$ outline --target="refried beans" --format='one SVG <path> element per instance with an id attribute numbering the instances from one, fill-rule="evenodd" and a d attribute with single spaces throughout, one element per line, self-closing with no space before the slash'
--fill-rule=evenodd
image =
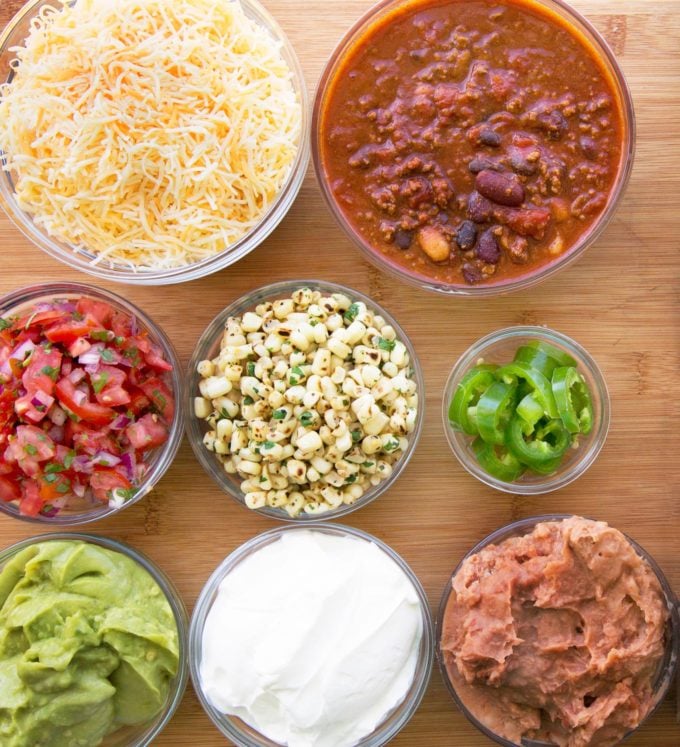
<path id="1" fill-rule="evenodd" d="M 612 746 L 641 722 L 653 706 L 654 680 L 665 649 L 665 629 L 669 614 L 658 577 L 621 532 L 604 523 L 573 516 L 567 520 L 538 523 L 530 533 L 489 545 L 465 560 L 452 581 L 453 590 L 445 610 L 441 646 L 448 675 L 460 699 L 475 718 L 494 733 L 520 745 L 522 737 L 551 742 L 561 747 Z"/>

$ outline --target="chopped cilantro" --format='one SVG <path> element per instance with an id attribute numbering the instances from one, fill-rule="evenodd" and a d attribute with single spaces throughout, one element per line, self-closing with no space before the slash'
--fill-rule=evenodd
<path id="1" fill-rule="evenodd" d="M 390 341 L 380 337 L 378 341 L 378 347 L 383 350 L 390 351 L 394 349 L 396 344 L 395 341 Z"/>
<path id="2" fill-rule="evenodd" d="M 101 359 L 107 363 L 111 363 L 115 361 L 115 356 L 113 352 L 107 348 L 104 348 L 101 352 Z"/>
<path id="3" fill-rule="evenodd" d="M 114 339 L 114 344 L 118 346 L 120 346 L 125 342 L 125 338 L 121 336 L 116 336 Z"/>
<path id="4" fill-rule="evenodd" d="M 46 473 L 43 478 L 45 482 L 49 483 L 53 483 L 54 482 L 58 479 L 58 475 L 53 473 Z"/>
<path id="5" fill-rule="evenodd" d="M 93 390 L 94 388 L 95 393 L 100 393 L 106 385 L 109 379 L 109 374 L 105 371 L 95 375 L 92 380 Z"/>
<path id="6" fill-rule="evenodd" d="M 44 374 L 54 381 L 56 381 L 59 371 L 60 370 L 56 368 L 51 366 L 45 366 L 41 369 L 41 373 Z"/>
<path id="7" fill-rule="evenodd" d="M 306 427 L 312 424 L 314 420 L 314 414 L 309 411 L 304 411 L 299 417 L 301 424 Z"/>
<path id="8" fill-rule="evenodd" d="M 362 465 L 362 467 L 367 468 L 374 466 L 374 462 L 369 461 L 365 461 Z"/>
<path id="9" fill-rule="evenodd" d="M 254 403 L 254 399 L 246 394 L 243 399 L 243 404 L 246 405 L 253 405 Z"/>
<path id="10" fill-rule="evenodd" d="M 46 475 L 52 475 L 55 473 L 61 472 L 65 469 L 64 465 L 57 463 L 50 463 L 45 466 L 44 471 Z"/>
<path id="11" fill-rule="evenodd" d="M 26 444 L 24 447 L 24 451 L 30 456 L 36 456 L 38 453 L 38 449 L 32 444 Z"/>
<path id="12" fill-rule="evenodd" d="M 154 401 L 158 408 L 162 410 L 166 408 L 167 402 L 165 397 L 158 389 L 154 389 L 152 393 Z"/>
<path id="13" fill-rule="evenodd" d="M 259 481 L 260 483 L 267 482 L 267 477 L 263 475 L 261 475 L 259 479 Z"/>
<path id="14" fill-rule="evenodd" d="M 218 415 L 219 419 L 229 419 L 229 415 L 224 407 L 219 411 Z"/>
<path id="15" fill-rule="evenodd" d="M 272 416 L 274 420 L 285 420 L 287 415 L 287 411 L 284 409 L 278 409 L 274 411 Z"/>
<path id="16" fill-rule="evenodd" d="M 253 362 L 248 362 L 247 365 L 247 374 L 252 377 L 255 376 L 255 363 Z"/>
<path id="17" fill-rule="evenodd" d="M 356 475 L 352 474 L 346 479 L 345 484 L 352 484 L 357 481 L 355 480 L 357 479 Z"/>
<path id="18" fill-rule="evenodd" d="M 76 455 L 74 451 L 69 451 L 64 458 L 64 466 L 67 470 L 68 469 L 70 468 L 74 460 Z"/>
<path id="19" fill-rule="evenodd" d="M 354 443 L 360 442 L 362 435 L 361 431 L 359 429 L 351 431 L 351 435 L 352 441 Z"/>
<path id="20" fill-rule="evenodd" d="M 72 312 L 72 319 L 76 321 L 83 321 L 85 317 L 84 316 L 83 314 L 77 311 L 73 311 L 75 312 Z"/>
<path id="21" fill-rule="evenodd" d="M 56 487 L 56 491 L 61 494 L 65 494 L 70 492 L 71 488 L 70 481 L 66 480 L 68 481 L 62 482 Z"/>
<path id="22" fill-rule="evenodd" d="M 105 330 L 95 330 L 90 333 L 90 337 L 95 340 L 102 341 L 107 341 L 110 339 L 110 335 L 109 331 Z"/>
<path id="23" fill-rule="evenodd" d="M 292 374 L 293 374 L 300 377 L 304 377 L 304 373 L 303 369 L 299 366 L 296 366 L 292 368 Z"/>
<path id="24" fill-rule="evenodd" d="M 0 331 L 7 329 L 12 326 L 12 323 L 8 320 L 4 318 L 0 318 Z"/>
<path id="25" fill-rule="evenodd" d="M 352 303 L 343 315 L 345 320 L 351 322 L 355 320 L 359 312 L 359 307 L 357 303 Z"/>
<path id="26" fill-rule="evenodd" d="M 390 438 L 382 449 L 386 452 L 389 453 L 395 450 L 399 447 L 399 441 L 395 438 Z"/>
<path id="27" fill-rule="evenodd" d="M 272 441 L 266 440 L 268 441 L 264 441 L 262 447 L 267 450 L 269 450 L 275 447 L 276 443 Z"/>

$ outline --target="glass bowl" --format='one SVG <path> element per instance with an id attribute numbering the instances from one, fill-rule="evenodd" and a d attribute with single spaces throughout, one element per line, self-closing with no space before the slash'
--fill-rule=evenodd
<path id="1" fill-rule="evenodd" d="M 311 530 L 339 537 L 354 537 L 374 544 L 394 561 L 408 578 L 417 592 L 421 603 L 423 630 L 414 677 L 411 687 L 404 699 L 371 734 L 363 738 L 355 747 L 380 747 L 392 739 L 407 723 L 416 711 L 425 693 L 430 677 L 434 654 L 433 624 L 426 595 L 418 579 L 408 565 L 395 551 L 375 537 L 355 528 L 324 523 L 318 523 L 302 526 L 284 526 L 263 533 L 250 540 L 229 555 L 212 574 L 201 592 L 192 616 L 189 635 L 189 655 L 192 681 L 202 706 L 221 733 L 239 747 L 279 747 L 277 743 L 263 736 L 239 718 L 220 713 L 209 701 L 204 692 L 200 674 L 203 633 L 207 617 L 215 600 L 222 580 L 241 562 L 264 547 L 276 541 L 286 532 Z"/>
<path id="2" fill-rule="evenodd" d="M 441 647 L 444 616 L 452 591 L 453 580 L 467 559 L 492 544 L 497 545 L 510 538 L 529 534 L 540 522 L 555 522 L 570 518 L 568 514 L 551 514 L 522 519 L 511 523 L 493 532 L 471 549 L 455 568 L 445 588 L 438 611 L 435 629 L 435 637 L 436 657 L 444 683 L 451 696 L 460 710 L 472 724 L 494 742 L 505 747 L 519 747 L 515 743 L 495 733 L 480 721 L 463 702 L 456 690 L 447 671 L 444 653 Z M 636 727 L 625 735 L 621 742 L 633 734 L 651 717 L 667 694 L 673 683 L 680 649 L 680 616 L 677 599 L 661 569 L 650 555 L 632 539 L 623 534 L 637 553 L 651 568 L 659 581 L 669 613 L 669 618 L 666 630 L 666 648 L 664 656 L 659 665 L 654 686 L 654 698 L 652 707 L 648 713 Z M 547 743 L 522 740 L 522 747 L 550 747 Z"/>
<path id="3" fill-rule="evenodd" d="M 19 207 L 14 193 L 14 178 L 11 172 L 0 170 L 0 205 L 17 228 L 38 247 L 54 258 L 85 273 L 112 281 L 140 285 L 165 285 L 194 280 L 226 268 L 244 257 L 262 243 L 283 219 L 292 205 L 301 187 L 309 160 L 309 113 L 308 98 L 302 69 L 292 46 L 275 19 L 257 0 L 238 0 L 247 15 L 265 29 L 281 47 L 281 55 L 291 71 L 293 85 L 301 106 L 300 134 L 297 153 L 289 174 L 278 195 L 256 225 L 245 235 L 216 255 L 182 267 L 163 269 L 133 269 L 121 263 L 106 261 L 50 235 L 35 223 L 31 215 Z M 0 82 L 10 81 L 13 74 L 11 63 L 14 58 L 13 47 L 23 45 L 33 20 L 45 6 L 56 6 L 55 0 L 29 0 L 14 17 L 0 35 Z"/>
<path id="4" fill-rule="evenodd" d="M 459 359 L 451 372 L 444 391 L 442 410 L 443 423 L 446 436 L 453 453 L 468 472 L 489 486 L 508 493 L 528 495 L 536 495 L 551 492 L 567 485 L 584 473 L 593 463 L 604 445 L 610 424 L 610 399 L 604 378 L 596 362 L 582 346 L 567 336 L 548 328 L 537 326 L 518 326 L 502 329 L 485 336 L 468 349 Z M 489 474 L 479 465 L 472 449 L 473 437 L 453 428 L 448 418 L 448 408 L 457 387 L 466 372 L 480 361 L 503 364 L 511 362 L 516 350 L 531 340 L 541 340 L 567 353 L 578 362 L 578 370 L 585 379 L 591 394 L 594 416 L 592 429 L 588 435 L 579 437 L 578 449 L 569 448 L 556 472 L 549 475 L 540 475 L 527 472 L 515 482 L 505 482 Z"/>
<path id="5" fill-rule="evenodd" d="M 0 511 L 15 518 L 40 523 L 44 525 L 67 526 L 81 525 L 107 517 L 137 502 L 150 492 L 171 465 L 178 450 L 183 435 L 182 402 L 183 387 L 180 365 L 174 348 L 167 336 L 142 310 L 123 298 L 113 293 L 88 284 L 68 282 L 54 282 L 30 286 L 18 289 L 0 298 L 0 318 L 40 303 L 59 299 L 76 299 L 84 296 L 103 301 L 137 319 L 140 330 L 147 331 L 150 339 L 162 348 L 165 359 L 172 364 L 173 370 L 168 373 L 168 383 L 172 390 L 176 405 L 168 439 L 165 444 L 149 452 L 147 460 L 149 468 L 135 495 L 120 506 L 114 507 L 98 502 L 96 506 L 88 503 L 70 508 L 66 507 L 54 516 L 25 516 L 20 513 L 17 505 L 0 501 Z"/>
<path id="6" fill-rule="evenodd" d="M 226 321 L 231 316 L 240 316 L 247 311 L 252 310 L 260 303 L 290 296 L 296 289 L 307 288 L 325 293 L 342 293 L 352 298 L 365 303 L 368 308 L 381 315 L 394 329 L 398 338 L 407 348 L 417 386 L 418 406 L 415 428 L 409 435 L 409 445 L 399 460 L 392 465 L 393 469 L 391 475 L 365 492 L 361 498 L 351 505 L 343 505 L 320 514 L 308 514 L 303 511 L 298 517 L 290 517 L 283 509 L 268 507 L 249 509 L 266 516 L 283 521 L 312 522 L 338 518 L 369 504 L 393 485 L 412 457 L 421 434 L 424 418 L 425 394 L 423 373 L 413 345 L 395 319 L 382 307 L 369 297 L 353 289 L 334 283 L 316 280 L 296 280 L 279 282 L 259 288 L 236 300 L 218 314 L 201 336 L 196 346 L 187 370 L 187 386 L 185 395 L 186 427 L 188 439 L 199 462 L 221 489 L 245 507 L 244 494 L 240 487 L 240 479 L 226 473 L 222 465 L 203 444 L 203 437 L 209 428 L 206 422 L 197 418 L 194 413 L 193 401 L 198 392 L 200 377 L 197 372 L 197 366 L 200 361 L 214 358 L 218 352 Z"/>
<path id="7" fill-rule="evenodd" d="M 353 226 L 346 216 L 335 197 L 324 165 L 322 147 L 322 116 L 336 71 L 343 66 L 345 59 L 372 29 L 383 24 L 390 16 L 402 11 L 406 4 L 414 6 L 428 5 L 422 0 L 381 0 L 364 14 L 345 35 L 331 56 L 321 76 L 313 106 L 311 129 L 312 155 L 316 176 L 326 203 L 336 221 L 367 259 L 379 268 L 412 285 L 431 291 L 452 296 L 480 297 L 495 296 L 527 288 L 545 280 L 569 265 L 600 237 L 614 215 L 629 182 L 634 160 L 636 137 L 635 113 L 631 93 L 621 68 L 609 46 L 591 22 L 562 0 L 541 0 L 540 5 L 545 8 L 547 15 L 561 18 L 584 39 L 594 51 L 608 74 L 620 101 L 623 130 L 623 140 L 617 177 L 606 207 L 601 216 L 575 244 L 553 261 L 526 275 L 504 281 L 488 282 L 482 285 L 452 284 L 431 278 L 402 266 L 373 248 Z"/>
<path id="8" fill-rule="evenodd" d="M 188 619 L 186 610 L 180 595 L 172 582 L 156 564 L 143 554 L 122 542 L 98 535 L 70 532 L 54 532 L 24 540 L 0 551 L 0 569 L 18 553 L 28 547 L 42 542 L 57 541 L 81 541 L 120 553 L 133 561 L 146 570 L 159 587 L 169 603 L 177 628 L 179 647 L 179 663 L 177 673 L 170 684 L 167 699 L 161 711 L 149 722 L 137 725 L 122 727 L 104 739 L 100 747 L 146 747 L 151 744 L 172 718 L 182 699 L 187 685 L 189 669 L 188 656 Z"/>

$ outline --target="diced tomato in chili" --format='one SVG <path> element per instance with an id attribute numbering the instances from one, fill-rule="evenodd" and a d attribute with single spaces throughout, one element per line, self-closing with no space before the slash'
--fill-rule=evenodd
<path id="1" fill-rule="evenodd" d="M 160 348 L 129 314 L 97 299 L 81 298 L 74 302 L 55 302 L 53 308 L 28 309 L 16 316 L 4 317 L 0 338 L 0 502 L 16 503 L 22 515 L 50 517 L 80 499 L 92 497 L 104 502 L 130 498 L 147 467 L 148 453 L 166 443 L 176 407 L 168 373 L 172 368 Z"/>

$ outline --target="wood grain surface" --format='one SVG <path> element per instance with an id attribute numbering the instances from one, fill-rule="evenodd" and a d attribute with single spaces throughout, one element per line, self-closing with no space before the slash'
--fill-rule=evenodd
<path id="1" fill-rule="evenodd" d="M 574 265 L 536 289 L 500 298 L 478 301 L 444 298 L 405 286 L 368 265 L 336 226 L 323 204 L 311 170 L 289 215 L 264 245 L 235 266 L 203 280 L 167 288 L 108 286 L 145 309 L 170 334 L 185 365 L 201 332 L 219 310 L 246 291 L 275 280 L 314 277 L 341 282 L 368 293 L 394 313 L 409 334 L 425 366 L 427 421 L 414 459 L 396 485 L 378 501 L 349 517 L 346 522 L 379 536 L 403 555 L 422 581 L 435 610 L 452 568 L 472 545 L 493 530 L 517 518 L 555 511 L 583 514 L 602 519 L 632 535 L 657 559 L 677 593 L 680 589 L 680 428 L 679 241 L 680 229 L 680 0 L 573 0 L 606 37 L 618 55 L 634 94 L 639 131 L 636 164 L 627 194 L 604 236 Z M 474 340 L 500 327 L 521 323 L 545 324 L 574 337 L 588 349 L 603 369 L 612 397 L 612 427 L 603 452 L 589 472 L 567 488 L 542 498 L 505 495 L 486 487 L 463 471 L 445 443 L 440 416 L 442 387 L 455 360 Z M 248 512 L 218 490 L 200 468 L 186 443 L 154 494 L 114 518 L 90 527 L 91 531 L 118 538 L 147 553 L 174 579 L 190 611 L 210 572 L 233 548 L 276 524 Z M 290 37 L 301 59 L 311 92 L 338 38 L 370 6 L 370 0 L 264 0 Z M 435 669 L 423 706 L 393 743 L 402 747 L 474 747 L 489 744 L 455 709 Z M 62 279 L 86 281 L 87 277 L 58 264 L 22 237 L 5 216 L 0 216 L 1 293 L 32 282 Z M 224 741 L 189 690 L 176 716 L 154 744 L 164 747 L 223 745 Z M 629 743 L 631 747 L 678 747 L 680 738 L 671 697 Z M 0 517 L 0 547 L 37 533 L 32 525 Z M 0 0 L 0 26 L 21 6 L 20 0 Z"/>

